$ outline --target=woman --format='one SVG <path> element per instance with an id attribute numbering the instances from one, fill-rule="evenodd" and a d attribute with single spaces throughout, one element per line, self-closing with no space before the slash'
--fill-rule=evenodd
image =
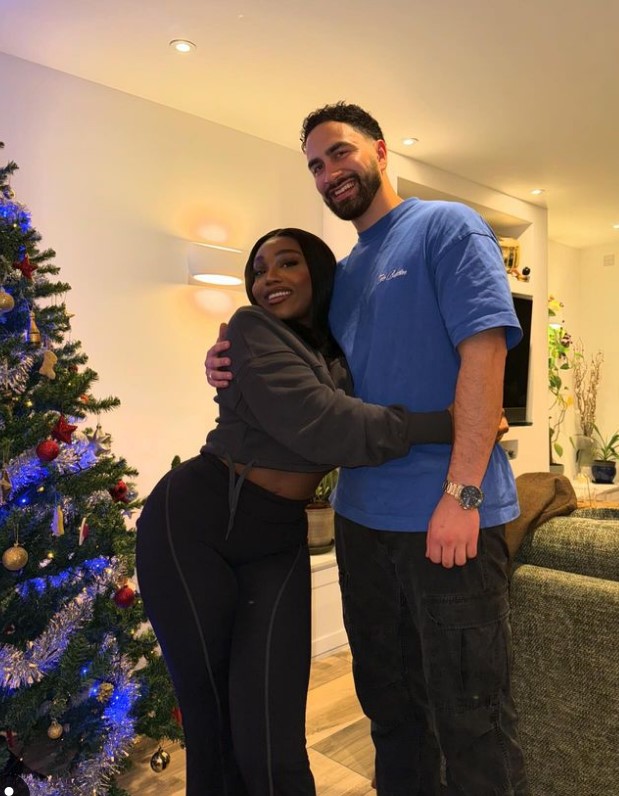
<path id="1" fill-rule="evenodd" d="M 305 746 L 304 719 L 310 663 L 310 573 L 305 506 L 324 473 L 337 466 L 368 466 L 407 454 L 411 443 L 451 442 L 450 412 L 412 414 L 403 407 L 376 407 L 346 395 L 342 388 L 350 387 L 345 365 L 330 334 L 327 317 L 336 261 L 328 246 L 311 233 L 292 228 L 272 231 L 255 242 L 244 271 L 248 297 L 253 306 L 239 309 L 229 322 L 234 378 L 229 388 L 218 395 L 219 417 L 199 455 L 170 471 L 153 490 L 138 522 L 137 567 L 141 593 L 172 678 L 182 712 L 187 754 L 187 795 L 313 796 L 315 790 Z"/>

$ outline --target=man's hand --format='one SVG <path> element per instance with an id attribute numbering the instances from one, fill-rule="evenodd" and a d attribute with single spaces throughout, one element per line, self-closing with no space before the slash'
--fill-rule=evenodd
<path id="1" fill-rule="evenodd" d="M 205 369 L 207 380 L 210 386 L 217 388 L 224 388 L 228 387 L 233 375 L 230 371 L 220 370 L 220 368 L 230 367 L 231 362 L 230 358 L 221 356 L 222 353 L 229 349 L 230 345 L 229 341 L 225 339 L 227 331 L 227 323 L 220 323 L 219 335 L 216 343 L 208 350 L 205 361 Z"/>
<path id="2" fill-rule="evenodd" d="M 462 484 L 481 484 L 497 435 L 497 419 L 501 414 L 501 396 L 506 349 L 504 329 L 497 327 L 476 334 L 462 341 L 458 346 L 461 362 L 456 387 L 454 407 L 454 441 L 447 476 L 450 481 Z M 480 525 L 479 513 L 476 509 L 464 510 L 451 495 L 443 494 L 430 519 L 427 534 L 426 555 L 433 562 L 448 568 L 465 565 L 467 560 L 476 556 Z"/>
<path id="3" fill-rule="evenodd" d="M 444 494 L 434 510 L 428 526 L 426 551 L 426 555 L 434 564 L 441 564 L 446 568 L 465 565 L 467 560 L 476 557 L 480 523 L 478 511 L 474 509 L 466 510 L 461 507 L 456 499 L 449 495 Z"/>

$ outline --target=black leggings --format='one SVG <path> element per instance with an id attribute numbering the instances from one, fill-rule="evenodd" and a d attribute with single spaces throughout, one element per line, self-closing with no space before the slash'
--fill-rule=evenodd
<path id="1" fill-rule="evenodd" d="M 138 523 L 137 564 L 139 586 L 147 614 L 161 646 L 181 708 L 187 755 L 187 796 L 314 796 L 315 789 L 305 746 L 305 713 L 311 654 L 310 612 L 311 586 L 304 502 L 281 498 L 245 481 L 241 490 L 234 524 L 226 540 L 228 521 L 228 469 L 218 458 L 203 454 L 181 464 L 166 475 L 149 496 Z"/>

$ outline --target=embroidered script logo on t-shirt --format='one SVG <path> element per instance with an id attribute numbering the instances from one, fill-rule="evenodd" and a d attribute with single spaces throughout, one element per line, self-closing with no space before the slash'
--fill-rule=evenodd
<path id="1" fill-rule="evenodd" d="M 377 281 L 380 283 L 398 278 L 407 275 L 407 270 L 401 268 L 399 269 L 394 269 L 389 272 L 385 273 L 379 275 Z"/>

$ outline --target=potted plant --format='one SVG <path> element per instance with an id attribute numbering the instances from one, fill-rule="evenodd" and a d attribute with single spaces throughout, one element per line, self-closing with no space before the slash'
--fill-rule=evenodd
<path id="1" fill-rule="evenodd" d="M 563 456 L 563 447 L 559 440 L 560 429 L 565 419 L 567 409 L 574 403 L 568 387 L 564 382 L 565 372 L 571 369 L 572 365 L 569 356 L 571 337 L 564 327 L 563 322 L 558 320 L 558 316 L 563 304 L 553 297 L 549 295 L 548 304 L 548 385 L 551 398 L 549 409 L 549 455 L 551 471 L 556 470 L 563 471 L 563 465 L 554 459 Z"/>
<path id="2" fill-rule="evenodd" d="M 595 483 L 600 483 L 609 484 L 613 483 L 616 473 L 616 461 L 619 457 L 619 431 L 616 431 L 611 435 L 605 438 L 601 433 L 597 425 L 594 425 L 593 436 L 595 448 L 594 449 L 594 459 L 591 467 L 593 479 Z"/>
<path id="3" fill-rule="evenodd" d="M 338 470 L 333 470 L 323 477 L 316 489 L 309 503 L 306 507 L 306 511 L 308 522 L 308 542 L 310 554 L 314 555 L 329 552 L 334 545 L 334 513 L 329 500 L 337 482 Z"/>
<path id="4" fill-rule="evenodd" d="M 601 351 L 590 357 L 586 358 L 583 343 L 579 341 L 574 346 L 574 354 L 572 359 L 573 375 L 573 387 L 578 420 L 582 434 L 576 435 L 572 440 L 576 451 L 576 459 L 579 472 L 585 467 L 590 467 L 593 461 L 595 448 L 594 434 L 597 403 L 597 397 L 601 374 L 601 368 L 604 358 Z"/>

